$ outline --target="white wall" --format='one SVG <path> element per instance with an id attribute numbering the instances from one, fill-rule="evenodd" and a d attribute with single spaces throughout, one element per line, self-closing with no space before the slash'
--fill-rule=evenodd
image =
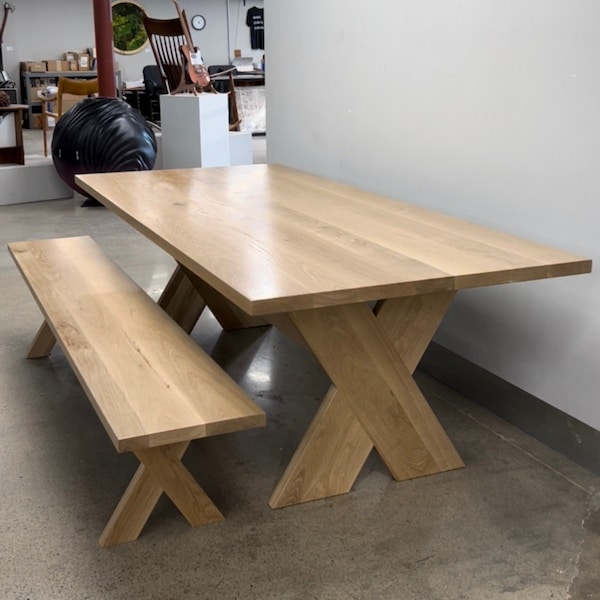
<path id="1" fill-rule="evenodd" d="M 19 75 L 19 62 L 61 58 L 60 54 L 68 50 L 77 51 L 94 45 L 94 32 L 92 18 L 92 1 L 70 0 L 62 0 L 59 7 L 56 2 L 29 0 L 10 0 L 15 7 L 15 11 L 9 14 L 4 36 L 3 51 L 4 67 L 17 82 Z"/>
<path id="2" fill-rule="evenodd" d="M 591 257 L 600 267 L 600 35 L 600 2 L 593 0 L 381 0 L 366 5 L 362 0 L 266 0 L 267 100 L 268 159 L 356 185 Z M 595 274 L 460 292 L 436 338 L 442 345 L 600 430 L 600 275 Z"/>

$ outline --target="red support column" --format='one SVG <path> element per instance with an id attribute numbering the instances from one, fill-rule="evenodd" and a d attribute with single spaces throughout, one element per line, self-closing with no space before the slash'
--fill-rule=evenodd
<path id="1" fill-rule="evenodd" d="M 111 0 L 93 0 L 93 8 L 95 35 L 97 62 L 97 68 L 99 84 L 99 95 L 106 97 L 117 97 L 114 70 L 113 47 L 112 13 L 111 8 Z"/>

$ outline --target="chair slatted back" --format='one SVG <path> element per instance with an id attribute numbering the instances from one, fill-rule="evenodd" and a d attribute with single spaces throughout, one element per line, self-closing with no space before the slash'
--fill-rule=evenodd
<path id="1" fill-rule="evenodd" d="M 181 50 L 182 45 L 186 44 L 185 35 L 179 18 L 163 20 L 155 19 L 144 14 L 143 22 L 154 56 L 163 76 L 170 94 L 174 94 L 193 87 L 192 82 L 186 76 L 184 57 Z"/>

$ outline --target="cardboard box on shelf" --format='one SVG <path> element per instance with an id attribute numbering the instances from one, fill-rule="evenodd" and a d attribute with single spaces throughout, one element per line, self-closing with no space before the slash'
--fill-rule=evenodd
<path id="1" fill-rule="evenodd" d="M 44 72 L 48 69 L 45 61 L 26 61 L 20 63 L 20 71 L 39 72 Z"/>
<path id="2" fill-rule="evenodd" d="M 78 68 L 80 71 L 84 71 L 91 70 L 91 62 L 90 55 L 85 53 L 82 53 L 78 55 Z"/>
<path id="3" fill-rule="evenodd" d="M 46 60 L 47 66 L 47 71 L 53 72 L 70 71 L 70 62 L 66 60 Z"/>
<path id="4" fill-rule="evenodd" d="M 70 71 L 87 71 L 93 69 L 93 57 L 87 49 L 83 50 L 78 52 L 72 51 L 66 51 L 64 54 L 64 59 L 69 62 Z M 92 48 L 93 53 L 95 49 Z"/>
<path id="5" fill-rule="evenodd" d="M 31 129 L 42 129 L 42 115 L 39 113 L 33 113 L 29 125 L 30 130 Z"/>
<path id="6" fill-rule="evenodd" d="M 36 102 L 40 100 L 38 93 L 41 92 L 45 91 L 47 86 L 46 85 L 36 84 L 37 85 L 33 85 L 29 86 L 29 96 L 30 102 Z"/>

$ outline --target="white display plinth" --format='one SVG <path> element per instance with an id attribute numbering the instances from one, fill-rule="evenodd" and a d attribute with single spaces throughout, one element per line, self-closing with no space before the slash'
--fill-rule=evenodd
<path id="1" fill-rule="evenodd" d="M 15 134 L 14 113 L 9 113 L 7 112 L 0 115 L 0 147 L 12 147 L 16 145 Z"/>
<path id="2" fill-rule="evenodd" d="M 64 183 L 58 175 L 51 159 L 41 156 L 25 155 L 25 165 L 0 164 L 0 206 L 50 200 L 73 197 L 73 190 Z"/>
<path id="3" fill-rule="evenodd" d="M 161 148 L 162 160 L 162 169 L 222 166 L 228 166 L 230 162 L 228 111 L 228 94 L 201 93 L 197 95 L 190 94 L 168 95 L 160 95 L 162 140 Z"/>
<path id="4" fill-rule="evenodd" d="M 253 160 L 252 147 L 252 136 L 250 132 L 229 132 L 230 156 L 230 165 L 239 165 L 252 164 Z"/>

